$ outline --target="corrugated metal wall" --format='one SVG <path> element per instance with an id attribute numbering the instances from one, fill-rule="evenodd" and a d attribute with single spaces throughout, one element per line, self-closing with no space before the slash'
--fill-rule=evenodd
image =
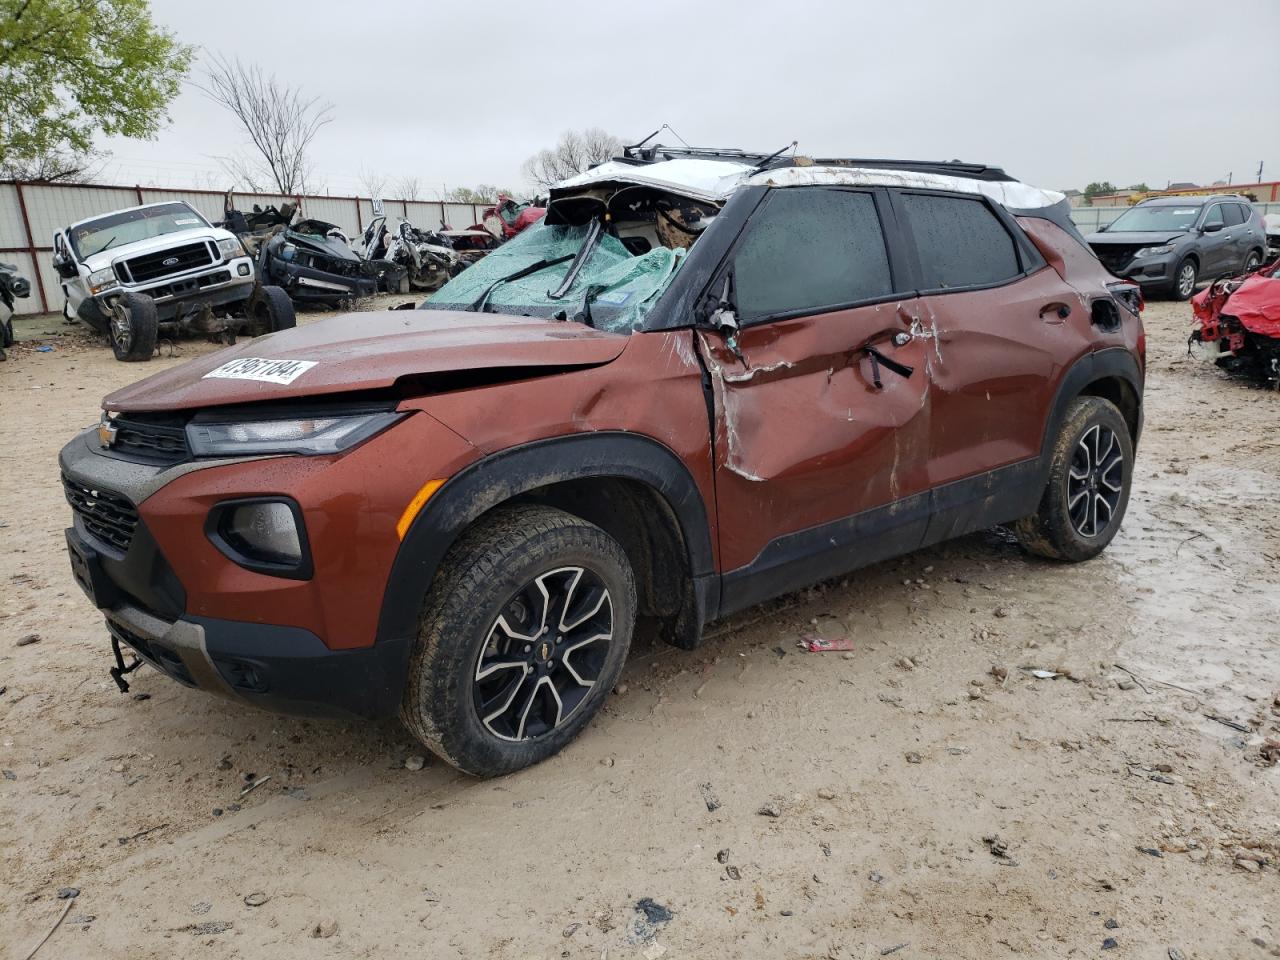
<path id="1" fill-rule="evenodd" d="M 162 189 L 135 187 L 17 183 L 0 181 L 0 261 L 14 264 L 34 285 L 31 297 L 17 304 L 20 314 L 61 310 L 64 298 L 51 262 L 53 234 L 73 223 L 108 212 L 147 203 L 184 200 L 213 222 L 223 218 L 223 194 L 213 191 Z M 440 229 L 443 223 L 454 229 L 465 229 L 478 222 L 485 206 L 427 201 L 385 200 L 384 209 L 391 216 L 403 216 L 423 229 Z M 302 216 L 334 223 L 353 239 L 372 218 L 372 202 L 366 198 L 300 196 Z M 233 200 L 239 209 L 281 204 L 292 197 L 236 193 Z"/>

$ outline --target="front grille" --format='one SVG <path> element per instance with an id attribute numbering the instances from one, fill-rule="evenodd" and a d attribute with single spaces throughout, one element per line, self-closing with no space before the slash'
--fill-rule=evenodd
<path id="1" fill-rule="evenodd" d="M 121 267 L 129 280 L 135 283 L 142 283 L 181 273 L 216 262 L 210 243 L 206 241 L 193 243 L 127 259 L 117 270 L 118 275 Z"/>
<path id="2" fill-rule="evenodd" d="M 1134 254 L 1141 247 L 1130 245 L 1099 245 L 1092 247 L 1099 259 L 1110 272 L 1118 274 L 1127 268 L 1134 258 Z"/>
<path id="3" fill-rule="evenodd" d="M 73 480 L 64 474 L 62 480 L 67 501 L 80 519 L 88 532 L 98 539 L 126 552 L 131 543 L 139 518 L 136 508 L 124 497 L 117 493 L 93 488 Z"/>
<path id="4" fill-rule="evenodd" d="M 111 420 L 117 431 L 111 450 L 127 456 L 151 463 L 168 465 L 184 461 L 190 456 L 185 430 L 181 424 L 158 422 L 140 415 L 130 416 L 120 415 Z"/>

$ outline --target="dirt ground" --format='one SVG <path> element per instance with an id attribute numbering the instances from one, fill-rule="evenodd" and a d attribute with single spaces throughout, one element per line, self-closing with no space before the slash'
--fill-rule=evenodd
<path id="1" fill-rule="evenodd" d="M 1184 357 L 1189 308 L 1154 302 L 1146 311 L 1150 356 L 1146 421 L 1128 519 L 1104 556 L 1074 568 L 1030 559 L 995 530 L 927 550 L 717 623 L 698 652 L 640 646 L 601 716 L 553 761 L 506 779 L 477 783 L 438 763 L 404 763 L 423 752 L 395 723 L 371 726 L 278 718 L 188 690 L 147 669 L 122 696 L 109 678 L 106 630 L 70 578 L 61 534 L 69 515 L 59 487 L 55 453 L 74 432 L 95 420 L 101 394 L 214 347 L 193 342 L 145 366 L 115 363 L 106 347 L 67 332 L 58 318 L 20 321 L 21 343 L 0 366 L 0 853 L 0 955 L 23 960 L 67 908 L 61 888 L 80 890 L 38 958 L 59 958 L 616 958 L 990 958 L 994 957 L 1241 958 L 1280 956 L 1280 767 L 1268 765 L 1259 747 L 1280 728 L 1280 511 L 1276 508 L 1280 399 Z M 853 653 L 801 653 L 796 639 L 813 632 L 854 638 Z M 1038 680 L 1023 668 L 1064 673 Z"/>

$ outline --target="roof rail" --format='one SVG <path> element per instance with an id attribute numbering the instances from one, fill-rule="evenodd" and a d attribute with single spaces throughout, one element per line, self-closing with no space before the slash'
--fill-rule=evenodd
<path id="1" fill-rule="evenodd" d="M 736 148 L 671 147 L 657 144 L 652 146 L 637 145 L 624 147 L 622 156 L 617 158 L 618 162 L 640 165 L 680 158 L 693 158 L 737 162 L 768 169 L 797 165 L 794 158 L 773 153 L 746 151 Z M 812 158 L 813 165 L 860 167 L 895 170 L 944 175 L 980 180 L 1009 182 L 1015 179 L 1000 168 L 987 165 L 956 160 L 946 161 L 903 160 L 860 158 Z"/>

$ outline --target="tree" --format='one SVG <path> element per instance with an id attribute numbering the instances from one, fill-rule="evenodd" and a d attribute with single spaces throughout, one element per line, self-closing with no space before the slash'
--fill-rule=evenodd
<path id="1" fill-rule="evenodd" d="M 422 199 L 423 188 L 420 178 L 413 176 L 403 176 L 397 180 L 393 189 L 400 199 L 408 201 L 416 201 Z"/>
<path id="2" fill-rule="evenodd" d="M 555 147 L 541 150 L 526 160 L 523 166 L 524 174 L 544 191 L 562 180 L 582 172 L 617 155 L 623 146 L 621 139 L 598 128 L 590 128 L 583 131 L 568 131 L 562 134 Z"/>
<path id="3" fill-rule="evenodd" d="M 474 189 L 465 187 L 457 187 L 447 190 L 441 198 L 446 201 L 474 204 L 491 204 L 500 196 L 515 196 L 512 191 L 489 184 L 478 184 Z"/>
<path id="4" fill-rule="evenodd" d="M 40 172 L 48 179 L 80 175 L 92 160 L 95 134 L 151 139 L 167 121 L 167 111 L 190 64 L 193 50 L 153 23 L 146 0 L 0 0 L 0 169 L 6 175 Z"/>
<path id="5" fill-rule="evenodd" d="M 1087 203 L 1091 203 L 1094 197 L 1099 195 L 1112 193 L 1116 192 L 1116 188 L 1110 181 L 1103 181 L 1101 182 L 1092 182 L 1087 185 L 1084 191 L 1083 195 Z"/>
<path id="6" fill-rule="evenodd" d="M 365 168 L 362 163 L 359 174 L 362 191 L 372 199 L 383 199 L 387 181 L 386 176 L 375 171 Z"/>
<path id="7" fill-rule="evenodd" d="M 1131 191 L 1145 193 L 1150 191 L 1149 186 L 1144 182 L 1139 182 L 1128 187 L 1127 189 Z"/>
<path id="8" fill-rule="evenodd" d="M 22 158 L 8 157 L 0 165 L 0 179 L 53 183 L 89 183 L 95 180 L 107 158 L 94 150 L 82 153 L 59 150 L 51 150 L 34 157 Z"/>
<path id="9" fill-rule="evenodd" d="M 229 172 L 241 176 L 256 191 L 255 181 L 263 181 L 280 193 L 290 195 L 305 192 L 311 169 L 308 150 L 319 129 L 332 120 L 332 105 L 315 97 L 306 98 L 300 89 L 278 81 L 274 74 L 268 76 L 257 65 L 247 66 L 239 61 L 214 55 L 208 65 L 205 84 L 199 86 L 209 98 L 227 108 L 242 125 L 256 154 L 253 160 L 221 158 Z"/>

